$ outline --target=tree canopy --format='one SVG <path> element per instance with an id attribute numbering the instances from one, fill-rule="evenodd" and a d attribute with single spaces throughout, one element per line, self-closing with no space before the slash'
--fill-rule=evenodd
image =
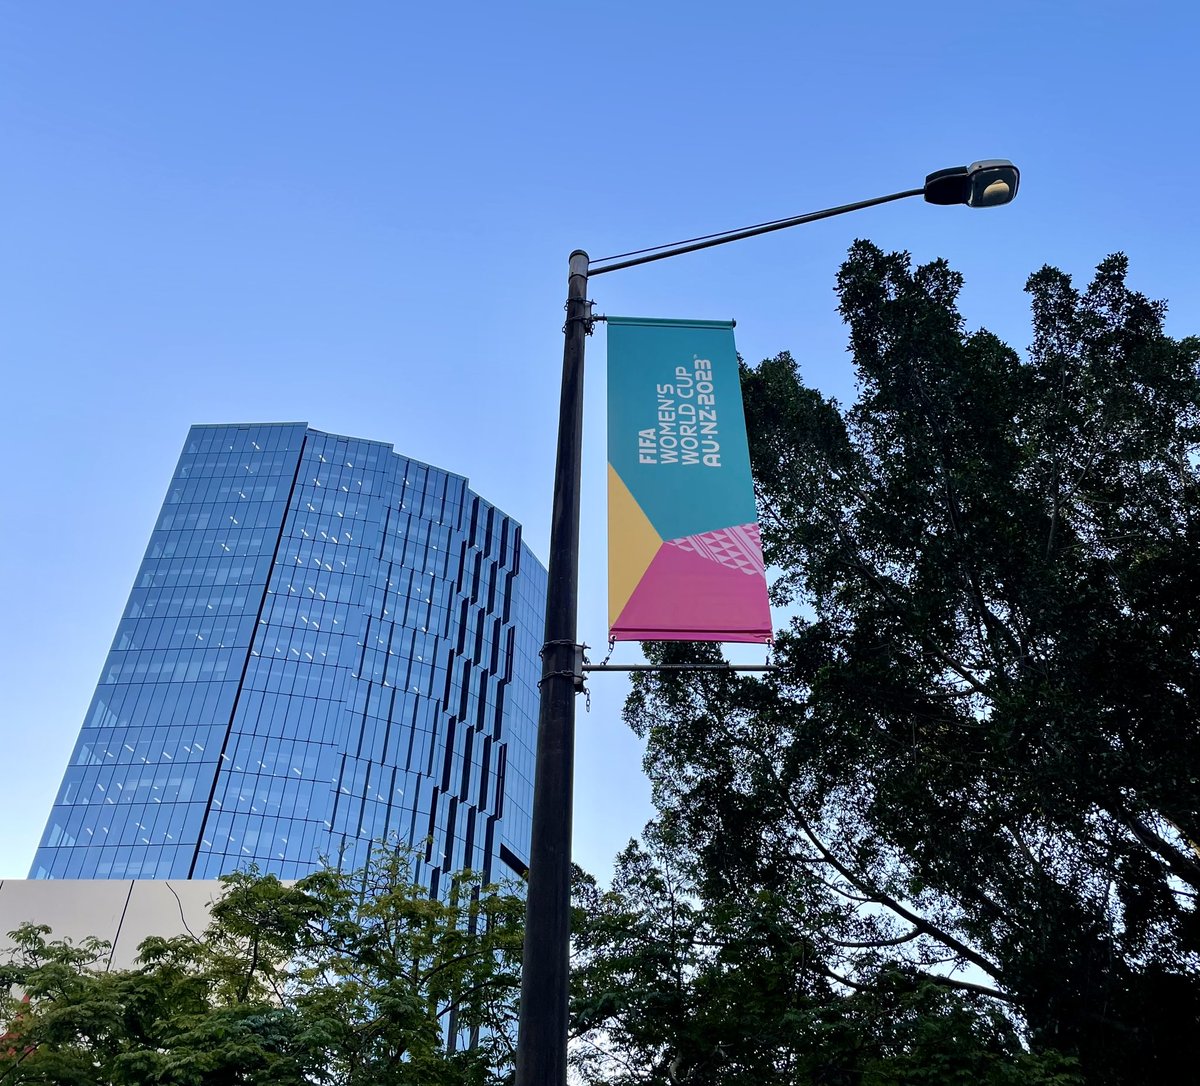
<path id="1" fill-rule="evenodd" d="M 987 998 L 934 984 L 900 963 L 881 963 L 850 987 L 833 979 L 814 936 L 820 918 L 805 911 L 804 903 L 761 884 L 747 884 L 737 892 L 707 899 L 696 882 L 696 869 L 676 843 L 664 840 L 659 826 L 648 829 L 646 844 L 633 843 L 619 856 L 612 886 L 604 891 L 582 874 L 577 889 L 572 1064 L 578 1080 L 591 1086 L 756 1086 L 760 1083 L 901 1086 L 929 1083 L 970 1086 L 1073 1086 L 1079 1082 L 1074 1061 L 1056 1052 L 1028 1054 L 1013 1022 Z"/>
<path id="2" fill-rule="evenodd" d="M 9 1031 L 0 1037 L 0 1084 L 236 1086 L 393 1084 L 397 1086 L 484 1086 L 505 1081 L 512 1062 L 523 902 L 463 874 L 443 900 L 430 900 L 427 887 L 416 882 L 409 854 L 381 848 L 365 868 L 356 872 L 320 871 L 291 886 L 252 871 L 225 876 L 225 894 L 212 909 L 212 924 L 198 936 L 145 940 L 136 969 L 106 972 L 96 967 L 108 948 L 94 939 L 76 946 L 51 938 L 47 928 L 27 924 L 16 932 L 16 948 L 0 968 L 0 1018 Z"/>
<path id="3" fill-rule="evenodd" d="M 968 331 L 956 303 L 962 279 L 941 260 L 914 268 L 909 257 L 856 242 L 836 284 L 857 376 L 857 401 L 844 407 L 807 385 L 787 353 L 742 370 L 751 453 L 775 602 L 792 610 L 774 645 L 775 671 L 762 681 L 712 673 L 639 675 L 625 712 L 648 743 L 647 766 L 672 852 L 692 869 L 691 916 L 737 912 L 740 924 L 764 923 L 759 954 L 802 962 L 806 985 L 877 1001 L 901 990 L 928 1000 L 934 990 L 1001 1010 L 1035 1052 L 1068 1054 L 1089 1083 L 1142 1081 L 1184 1066 L 1200 1021 L 1200 731 L 1194 706 L 1200 683 L 1199 341 L 1165 334 L 1165 308 L 1128 287 L 1125 257 L 1108 257 L 1084 291 L 1049 266 L 1029 278 L 1034 338 L 1024 358 L 988 331 Z M 711 645 L 646 646 L 652 660 L 716 660 Z"/>

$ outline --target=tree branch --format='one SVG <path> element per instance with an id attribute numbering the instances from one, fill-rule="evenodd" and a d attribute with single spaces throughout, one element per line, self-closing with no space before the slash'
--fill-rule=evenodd
<path id="1" fill-rule="evenodd" d="M 804 833 L 834 869 L 852 884 L 897 915 L 902 917 L 921 931 L 953 950 L 962 957 L 993 977 L 998 979 L 1000 972 L 999 967 L 953 936 L 937 927 L 927 919 L 907 908 L 885 892 L 854 873 L 834 855 L 816 834 L 778 778 L 774 777 L 784 798 Z"/>
<path id="2" fill-rule="evenodd" d="M 1142 820 L 1133 814 L 1122 813 L 1121 820 L 1137 841 L 1159 858 L 1171 872 L 1190 885 L 1200 889 L 1200 862 L 1181 854 Z"/>
<path id="3" fill-rule="evenodd" d="M 1008 994 L 989 987 L 936 974 L 922 973 L 922 979 L 940 986 L 986 996 L 1011 1005 L 1016 1005 L 1017 1001 Z M 850 979 L 822 965 L 819 970 L 831 979 L 852 989 L 867 992 L 879 991 L 877 986 Z"/>
<path id="4" fill-rule="evenodd" d="M 901 945 L 911 941 L 923 934 L 917 927 L 905 935 L 889 939 L 862 941 L 846 941 L 834 939 L 827 939 L 831 944 L 838 947 L 850 949 L 866 949 Z"/>

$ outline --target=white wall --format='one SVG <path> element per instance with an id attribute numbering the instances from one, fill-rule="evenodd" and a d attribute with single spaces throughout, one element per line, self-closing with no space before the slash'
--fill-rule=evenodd
<path id="1" fill-rule="evenodd" d="M 53 937 L 78 942 L 93 935 L 113 944 L 108 962 L 109 968 L 127 968 L 134 965 L 139 943 L 149 935 L 169 937 L 189 932 L 199 934 L 207 925 L 210 905 L 221 896 L 222 885 L 218 880 L 0 880 L 0 959 L 13 945 L 7 934 L 26 921 L 51 926 Z"/>

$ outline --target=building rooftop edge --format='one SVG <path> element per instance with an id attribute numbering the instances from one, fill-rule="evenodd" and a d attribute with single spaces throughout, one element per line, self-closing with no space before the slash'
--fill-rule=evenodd
<path id="1" fill-rule="evenodd" d="M 396 450 L 395 443 L 321 430 L 304 421 L 285 422 L 253 422 L 193 423 L 191 429 L 207 428 L 218 429 L 262 427 L 304 427 L 307 431 L 327 437 L 355 441 L 384 448 L 396 455 L 419 465 L 461 480 L 469 492 L 523 527 L 523 522 L 471 487 L 469 476 L 451 470 Z M 522 538 L 521 546 L 545 572 L 546 565 Z"/>

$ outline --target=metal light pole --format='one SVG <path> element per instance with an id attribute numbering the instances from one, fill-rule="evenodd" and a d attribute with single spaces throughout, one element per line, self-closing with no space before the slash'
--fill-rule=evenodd
<path id="1" fill-rule="evenodd" d="M 587 299 L 588 255 L 579 249 L 570 255 L 561 396 L 548 573 L 545 631 L 537 744 L 516 1072 L 517 1084 L 566 1086 L 571 838 L 575 712 L 580 490 L 581 486 L 584 347 L 590 317 Z"/>
<path id="2" fill-rule="evenodd" d="M 585 337 L 591 331 L 591 304 L 587 299 L 588 277 L 687 253 L 921 194 L 929 203 L 993 207 L 1010 202 L 1017 192 L 1019 172 L 1008 160 L 989 160 L 931 173 L 921 187 L 842 206 L 607 258 L 591 269 L 587 253 L 577 249 L 570 255 L 561 396 L 552 518 L 534 792 L 515 1086 L 566 1086 L 569 976 L 571 837 L 575 709 L 574 700 L 582 685 L 581 650 L 577 642 L 578 567 Z"/>

